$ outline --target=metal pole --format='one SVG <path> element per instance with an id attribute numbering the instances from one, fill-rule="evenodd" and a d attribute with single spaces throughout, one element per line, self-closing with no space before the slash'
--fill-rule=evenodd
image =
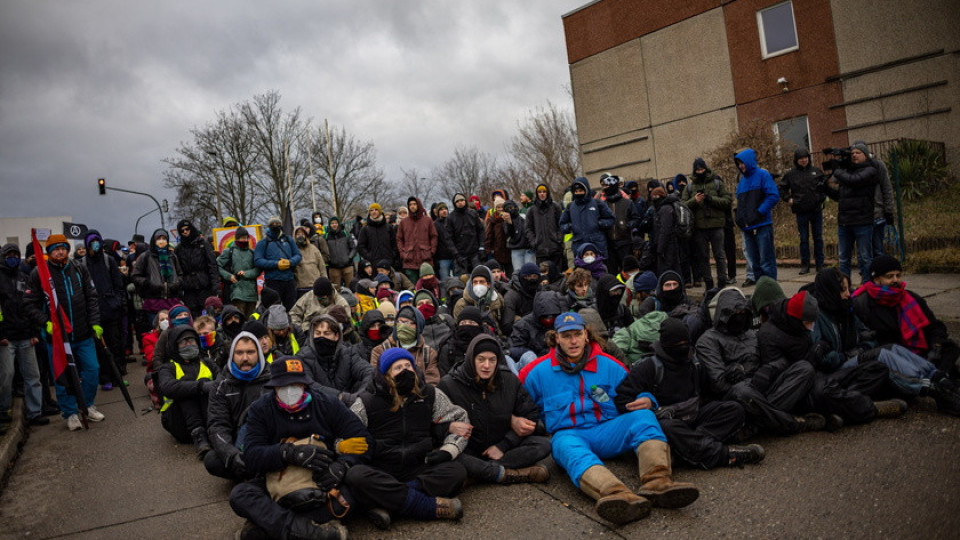
<path id="1" fill-rule="evenodd" d="M 163 211 L 159 203 L 156 198 L 151 195 L 147 193 L 123 189 L 121 188 L 109 187 L 105 186 L 104 189 L 133 194 L 143 195 L 149 197 L 156 204 L 161 216 L 161 222 L 162 228 L 166 229 Z"/>
<path id="2" fill-rule="evenodd" d="M 158 211 L 160 209 L 154 209 L 144 214 L 139 217 L 138 218 L 135 224 L 135 230 L 134 234 L 136 235 L 138 232 L 138 227 L 140 222 L 142 218 L 147 216 L 153 213 Z"/>
<path id="3" fill-rule="evenodd" d="M 898 158 L 896 149 L 894 149 L 891 154 L 896 194 L 897 215 L 898 227 L 899 230 L 898 239 L 900 255 L 900 261 L 904 263 L 906 256 L 902 202 L 902 195 L 900 179 Z"/>

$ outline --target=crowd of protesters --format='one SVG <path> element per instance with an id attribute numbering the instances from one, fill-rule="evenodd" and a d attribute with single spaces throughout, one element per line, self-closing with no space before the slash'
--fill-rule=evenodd
<path id="1" fill-rule="evenodd" d="M 86 411 L 57 383 L 55 401 L 47 389 L 50 322 L 33 252 L 8 244 L 1 249 L 0 413 L 8 415 L 16 357 L 29 423 L 41 425 L 59 411 L 70 430 L 82 429 L 81 417 L 102 422 L 95 394 L 122 382 L 101 378 L 105 371 L 123 373 L 134 349 L 143 352 L 147 386 L 162 425 L 177 441 L 194 446 L 208 473 L 235 482 L 229 504 L 246 521 L 241 538 L 342 538 L 349 515 L 387 529 L 394 519 L 458 519 L 466 511 L 457 496 L 468 480 L 487 483 L 549 482 L 550 470 L 541 460 L 551 457 L 607 520 L 618 525 L 643 518 L 654 508 L 684 508 L 700 496 L 695 485 L 674 480 L 673 462 L 706 469 L 759 463 L 766 451 L 750 439 L 762 433 L 786 436 L 901 415 L 916 396 L 930 395 L 944 413 L 960 415 L 957 385 L 959 348 L 920 296 L 906 289 L 899 260 L 874 250 L 874 227 L 889 218 L 880 167 L 864 146 L 854 144 L 851 163 L 826 180 L 803 150 L 779 187 L 749 148 L 735 155 L 741 176 L 733 194 L 699 157 L 688 176 L 643 185 L 604 173 L 597 192 L 581 177 L 560 195 L 542 184 L 514 199 L 502 188 L 487 194 L 461 193 L 428 207 L 414 196 L 393 213 L 374 203 L 353 222 L 315 214 L 290 232 L 273 216 L 259 241 L 231 217 L 223 225 L 236 228 L 233 244 L 218 254 L 189 220 L 178 222 L 175 248 L 166 229 L 126 248 L 89 230 L 80 257 L 61 234 L 44 243 L 56 294 L 71 328 L 68 338 L 83 381 Z M 778 284 L 771 215 L 782 194 L 796 214 L 801 236 L 802 274 L 810 271 L 807 227 L 813 228 L 815 280 L 788 298 Z M 840 200 L 840 267 L 826 267 L 822 245 L 822 204 L 826 195 Z M 637 456 L 639 489 L 633 490 L 602 462 L 627 452 Z M 737 287 L 734 227 L 739 229 L 748 263 L 746 281 Z M 849 260 L 857 243 L 861 286 L 854 287 Z M 693 300 L 686 291 L 703 286 L 702 299 Z"/>

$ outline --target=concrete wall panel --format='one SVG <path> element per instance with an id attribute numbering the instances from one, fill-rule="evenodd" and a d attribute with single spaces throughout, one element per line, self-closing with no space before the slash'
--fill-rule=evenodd
<path id="1" fill-rule="evenodd" d="M 581 144 L 588 144 L 607 137 L 619 135 L 649 126 L 649 118 L 643 62 L 639 40 L 634 40 L 572 65 L 570 69 L 578 132 Z"/>
<path id="2" fill-rule="evenodd" d="M 691 172 L 694 159 L 707 153 L 724 143 L 730 134 L 738 129 L 738 121 L 735 107 L 716 111 L 690 118 L 653 127 L 654 142 L 656 149 L 656 178 L 663 178 L 673 176 L 681 172 L 687 175 Z"/>

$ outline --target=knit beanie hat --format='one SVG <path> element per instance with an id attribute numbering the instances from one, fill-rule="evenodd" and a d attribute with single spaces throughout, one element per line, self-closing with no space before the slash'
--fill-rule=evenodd
<path id="1" fill-rule="evenodd" d="M 634 279 L 633 283 L 635 292 L 647 292 L 656 290 L 658 286 L 658 280 L 654 272 L 648 270 L 637 275 Z"/>
<path id="2" fill-rule="evenodd" d="M 474 358 L 481 353 L 487 352 L 495 354 L 499 358 L 503 351 L 495 339 L 488 335 L 481 334 L 484 338 L 480 338 L 478 343 L 474 344 L 473 352 Z M 479 336 L 474 338 L 475 339 L 479 338 Z"/>
<path id="3" fill-rule="evenodd" d="M 663 187 L 659 187 L 659 186 L 654 188 L 651 192 L 651 197 L 657 196 L 661 197 L 665 197 L 667 195 L 666 191 Z"/>
<path id="4" fill-rule="evenodd" d="M 873 278 L 884 275 L 892 271 L 903 271 L 902 266 L 899 260 L 892 256 L 884 254 L 878 257 L 874 258 L 870 266 L 870 277 Z"/>
<path id="5" fill-rule="evenodd" d="M 379 358 L 378 367 L 381 374 L 385 374 L 389 371 L 391 366 L 397 361 L 405 359 L 411 362 L 411 364 L 415 364 L 415 359 L 411 353 L 405 349 L 398 347 L 392 347 L 384 351 Z"/>
<path id="6" fill-rule="evenodd" d="M 751 300 L 751 304 L 755 314 L 759 315 L 766 307 L 786 297 L 779 283 L 769 276 L 762 276 L 757 282 Z"/>
<path id="7" fill-rule="evenodd" d="M 48 254 L 52 251 L 54 247 L 61 245 L 65 246 L 69 251 L 70 246 L 68 241 L 64 234 L 51 234 L 48 238 L 45 244 L 45 248 Z"/>
<path id="8" fill-rule="evenodd" d="M 796 319 L 807 322 L 816 321 L 819 314 L 819 308 L 816 298 L 811 294 L 806 291 L 800 291 L 787 301 L 786 310 L 787 314 Z"/>
<path id="9" fill-rule="evenodd" d="M 534 192 L 531 190 L 526 190 L 522 192 L 524 193 L 522 194 L 526 195 L 529 199 L 533 199 L 534 197 Z"/>
<path id="10" fill-rule="evenodd" d="M 536 263 L 528 262 L 522 265 L 519 271 L 519 276 L 522 278 L 528 276 L 536 275 L 539 276 L 540 274 L 539 267 Z"/>
<path id="11" fill-rule="evenodd" d="M 314 294 L 318 297 L 330 297 L 333 293 L 333 286 L 331 281 L 326 277 L 320 277 L 315 280 L 313 286 L 313 290 Z"/>
<path id="12" fill-rule="evenodd" d="M 623 258 L 622 263 L 622 270 L 628 273 L 632 271 L 639 270 L 640 266 L 638 261 L 634 255 L 628 255 Z"/>
<path id="13" fill-rule="evenodd" d="M 268 308 L 265 318 L 267 319 L 267 327 L 272 330 L 280 330 L 287 329 L 290 325 L 290 319 L 282 304 L 276 304 Z"/>
<path id="14" fill-rule="evenodd" d="M 268 287 L 264 287 L 260 293 L 260 301 L 263 306 L 268 307 L 280 303 L 280 298 L 279 293 L 272 289 Z"/>
<path id="15" fill-rule="evenodd" d="M 857 149 L 861 151 L 865 156 L 870 157 L 870 153 L 869 149 L 865 143 L 858 141 L 851 145 L 851 149 Z"/>
<path id="16" fill-rule="evenodd" d="M 674 317 L 668 317 L 661 322 L 659 340 L 661 344 L 666 347 L 670 347 L 690 342 L 690 334 L 686 325 L 681 320 Z"/>
<path id="17" fill-rule="evenodd" d="M 376 210 L 382 213 L 382 206 L 375 202 L 371 203 L 368 207 L 368 211 L 372 210 Z"/>
<path id="18" fill-rule="evenodd" d="M 454 204 L 460 200 L 462 200 L 466 201 L 466 197 L 461 193 L 458 193 L 454 195 L 453 200 Z"/>
<path id="19" fill-rule="evenodd" d="M 265 325 L 264 325 L 258 320 L 250 320 L 243 324 L 242 331 L 251 333 L 259 339 L 260 338 L 267 335 L 268 331 Z"/>
<path id="20" fill-rule="evenodd" d="M 215 296 L 210 296 L 205 299 L 204 304 L 204 308 L 208 310 L 211 308 L 218 309 L 223 309 L 223 302 L 219 297 Z"/>
<path id="21" fill-rule="evenodd" d="M 427 275 L 436 275 L 433 267 L 429 262 L 425 262 L 421 264 L 419 272 L 419 276 L 422 278 Z"/>
<path id="22" fill-rule="evenodd" d="M 471 320 L 475 322 L 482 327 L 483 323 L 483 318 L 481 310 L 475 306 L 466 306 L 460 313 L 457 321 L 458 323 L 464 320 Z"/>

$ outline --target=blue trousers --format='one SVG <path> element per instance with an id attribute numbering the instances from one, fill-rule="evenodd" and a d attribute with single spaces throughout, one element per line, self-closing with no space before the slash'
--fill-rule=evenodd
<path id="1" fill-rule="evenodd" d="M 754 229 L 742 231 L 745 255 L 751 263 L 754 275 L 757 280 L 762 276 L 768 276 L 775 280 L 777 279 L 777 266 L 772 225 L 765 225 Z"/>
<path id="2" fill-rule="evenodd" d="M 633 451 L 643 442 L 654 439 L 666 442 L 666 438 L 653 412 L 649 410 L 637 410 L 588 428 L 574 428 L 561 430 L 553 434 L 552 443 L 553 458 L 566 471 L 573 482 L 579 489 L 581 476 L 589 468 L 596 465 L 603 465 L 602 459 L 615 457 L 629 451 Z"/>
<path id="3" fill-rule="evenodd" d="M 437 277 L 440 282 L 446 281 L 451 275 L 451 271 L 453 268 L 454 259 L 441 259 L 436 261 L 437 263 Z"/>
<path id="4" fill-rule="evenodd" d="M 99 365 L 96 354 L 95 344 L 93 338 L 88 339 L 70 344 L 81 382 L 81 386 L 87 407 L 94 404 L 99 382 Z M 67 388 L 57 383 L 55 387 L 58 402 L 62 417 L 66 418 L 78 412 L 76 397 L 67 393 Z M 51 363 L 51 374 L 55 373 L 52 363 L 53 359 L 52 344 L 47 344 L 48 357 Z"/>
<path id="5" fill-rule="evenodd" d="M 0 345 L 0 413 L 6 413 L 11 407 L 13 392 L 13 385 L 15 366 L 15 362 L 19 363 L 20 372 L 23 378 L 24 388 L 24 396 L 28 420 L 41 416 L 42 396 L 41 377 L 34 346 L 28 338 L 21 340 L 9 340 L 9 345 Z"/>
<path id="6" fill-rule="evenodd" d="M 839 270 L 852 278 L 852 255 L 855 243 L 856 245 L 858 266 L 862 283 L 869 280 L 869 269 L 873 259 L 873 225 L 862 225 L 858 226 L 838 226 L 838 232 Z"/>

